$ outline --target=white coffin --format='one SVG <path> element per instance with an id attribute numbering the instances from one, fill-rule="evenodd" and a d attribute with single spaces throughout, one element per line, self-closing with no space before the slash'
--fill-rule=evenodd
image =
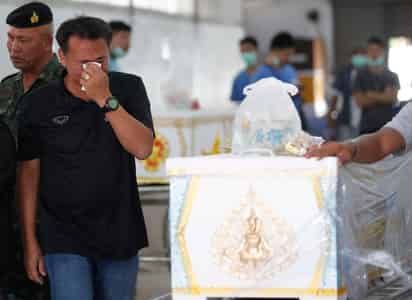
<path id="1" fill-rule="evenodd" d="M 218 156 L 170 159 L 167 163 L 167 170 L 170 177 L 170 221 L 173 299 L 205 299 L 209 297 L 294 297 L 305 300 L 312 299 L 346 299 L 346 290 L 341 281 L 339 269 L 340 265 L 337 249 L 337 237 L 335 219 L 337 192 L 337 163 L 334 158 L 320 161 L 284 157 L 268 158 L 247 158 L 219 155 Z"/>

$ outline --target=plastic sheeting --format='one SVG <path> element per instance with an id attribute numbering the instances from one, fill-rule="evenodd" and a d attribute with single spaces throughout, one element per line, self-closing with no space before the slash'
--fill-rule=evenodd
<path id="1" fill-rule="evenodd" d="M 294 226 L 300 227 L 293 233 L 289 230 L 281 231 L 286 225 L 266 215 L 268 210 L 256 211 L 251 196 L 245 205 L 246 209 L 242 226 L 238 213 L 233 213 L 227 229 L 217 243 L 220 260 L 218 265 L 227 264 L 227 270 L 241 270 L 239 279 L 248 281 L 242 285 L 244 296 L 249 289 L 252 296 L 257 292 L 255 288 L 261 288 L 262 278 L 272 278 L 280 266 L 286 269 L 291 268 L 291 253 L 305 253 L 300 257 L 313 258 L 316 251 L 320 251 L 322 259 L 318 267 L 321 272 L 320 279 L 312 282 L 313 290 L 329 291 L 332 286 L 339 287 L 335 292 L 338 297 L 344 294 L 340 288 L 346 285 L 350 300 L 365 299 L 376 281 L 390 281 L 396 278 L 398 284 L 408 287 L 411 282 L 409 274 L 412 255 L 412 185 L 408 183 L 412 177 L 412 153 L 401 156 L 391 156 L 375 164 L 351 164 L 338 168 L 339 179 L 336 183 L 336 173 L 323 175 L 313 182 L 318 198 L 320 194 L 319 209 L 316 213 L 305 207 L 310 198 L 310 191 L 299 195 L 304 189 L 303 185 L 299 187 L 300 179 L 305 173 L 305 168 L 320 168 L 324 162 L 318 162 L 299 159 L 277 157 L 273 159 L 252 157 L 248 154 L 280 154 L 297 136 L 302 135 L 299 118 L 290 98 L 296 91 L 295 87 L 272 78 L 259 81 L 245 89 L 247 97 L 238 110 L 235 120 L 232 150 L 234 155 L 190 162 L 191 176 L 198 168 L 204 176 L 222 176 L 226 189 L 232 191 L 226 195 L 219 184 L 215 182 L 216 195 L 207 195 L 210 199 L 221 198 L 226 200 L 219 203 L 222 210 L 237 189 L 229 189 L 230 182 L 238 178 L 237 186 L 245 186 L 238 175 L 246 173 L 251 177 L 247 184 L 259 178 L 254 184 L 262 190 L 276 188 L 275 195 L 288 195 L 289 202 L 277 207 L 273 211 L 280 212 L 290 206 L 294 199 L 299 199 L 300 214 L 298 219 L 294 214 Z M 269 170 L 287 174 L 285 178 L 268 176 Z M 242 238 L 239 234 L 244 228 L 248 230 L 245 235 L 250 241 L 237 244 Z M 307 148 L 309 143 L 292 143 L 296 149 Z M 299 271 L 300 276 L 309 269 L 310 262 L 304 262 L 304 268 Z M 233 242 L 228 237 L 229 227 L 234 225 Z M 319 140 L 303 136 L 303 140 L 319 144 Z M 254 261 L 250 270 L 242 257 Z M 291 283 L 285 274 L 282 283 L 287 287 Z M 217 278 L 213 276 L 214 281 L 225 281 L 225 277 Z M 205 206 L 201 214 L 211 213 Z M 273 228 L 272 232 L 266 232 L 263 228 Z M 218 217 L 212 214 L 207 220 Z M 281 190 L 288 185 L 289 190 Z M 176 185 L 172 192 L 176 194 Z M 267 220 L 274 222 L 271 226 Z M 241 194 L 235 201 L 242 198 Z"/>
<path id="2" fill-rule="evenodd" d="M 342 239 L 340 252 L 344 263 L 343 273 L 351 300 L 365 299 L 377 280 L 383 282 L 399 277 L 401 285 L 408 286 L 411 282 L 408 272 L 411 266 L 412 250 L 412 187 L 411 183 L 412 173 L 412 153 L 397 157 L 391 156 L 380 162 L 368 165 L 352 164 L 340 168 L 340 177 L 341 207 L 338 219 L 342 232 Z"/>
<path id="3" fill-rule="evenodd" d="M 337 282 L 339 287 L 346 286 L 351 300 L 365 300 L 372 291 L 376 292 L 380 286 L 396 284 L 392 291 L 405 289 L 412 287 L 410 275 L 412 243 L 412 205 L 410 199 L 412 195 L 412 186 L 409 182 L 412 177 L 412 153 L 397 157 L 392 156 L 378 163 L 369 165 L 354 164 L 338 167 L 338 183 L 329 176 L 321 177 L 319 182 L 314 181 L 316 189 L 326 199 L 322 208 L 313 213 L 306 206 L 310 198 L 300 185 L 306 171 L 320 162 L 294 158 L 256 158 L 234 155 L 205 158 L 200 163 L 193 160 L 185 161 L 185 166 L 193 173 L 217 180 L 217 174 L 226 178 L 224 191 L 215 183 L 216 194 L 203 195 L 209 199 L 222 198 L 220 210 L 224 211 L 235 190 L 231 185 L 232 181 L 241 180 L 240 174 L 248 174 L 249 184 L 253 181 L 259 191 L 274 189 L 277 195 L 288 194 L 288 204 L 284 202 L 274 210 L 281 217 L 283 212 L 295 199 L 299 199 L 299 218 L 295 218 L 293 223 L 295 235 L 293 239 L 285 239 L 287 245 L 285 254 L 299 252 L 301 257 L 314 257 L 314 249 L 321 249 L 325 262 L 317 289 L 326 290 L 332 282 Z M 259 249 L 284 249 L 280 238 L 272 239 L 272 235 L 289 236 L 289 231 L 280 233 L 283 227 L 279 225 L 269 225 L 270 218 L 265 215 L 267 210 L 258 210 L 252 215 L 260 221 L 262 231 L 257 231 L 264 242 Z M 263 288 L 260 275 L 275 270 L 271 263 L 273 259 L 277 261 L 276 265 L 283 265 L 290 257 L 277 250 L 276 255 L 263 264 L 261 270 L 255 270 L 253 274 L 258 275 L 255 279 L 251 279 L 241 286 L 249 291 L 256 298 L 256 288 Z M 255 210 L 245 209 L 245 215 L 237 214 L 232 220 L 235 227 L 245 220 L 246 227 L 249 214 Z M 217 210 L 210 209 L 210 201 L 199 201 L 195 203 L 207 203 L 208 208 L 198 209 L 204 214 L 215 214 Z M 275 170 L 285 175 L 274 180 L 269 170 Z M 229 240 L 226 235 L 221 241 L 223 249 Z M 227 277 L 212 278 L 218 284 Z M 180 195 L 176 189 L 177 185 L 173 185 L 172 190 L 176 195 Z M 245 203 L 246 208 L 253 203 L 252 198 Z M 334 197 L 337 192 L 337 202 L 326 200 Z M 389 295 L 374 299 L 392 299 Z M 285 183 L 290 181 L 293 186 L 293 190 Z M 234 255 L 229 263 L 237 262 Z M 337 251 L 333 250 L 330 245 L 336 245 Z M 266 231 L 267 228 L 273 228 L 273 232 Z M 290 282 L 285 277 L 286 287 Z M 328 229 L 321 234 L 320 229 Z M 209 186 L 208 193 L 214 190 Z M 296 273 L 302 275 L 303 269 Z M 331 242 L 336 237 L 337 243 Z M 220 163 L 212 163 L 218 159 Z M 344 284 L 339 284 L 343 278 Z M 244 186 L 238 183 L 237 187 Z"/>
<path id="4" fill-rule="evenodd" d="M 346 292 L 338 270 L 341 265 L 338 255 L 336 221 L 339 215 L 337 211 L 337 160 L 332 158 L 319 161 L 293 157 L 265 157 L 230 155 L 187 158 L 176 158 L 168 161 L 168 174 L 172 176 L 170 190 L 170 214 L 172 266 L 172 286 L 176 295 L 199 295 L 203 297 L 258 297 L 314 299 L 343 299 Z"/>
<path id="5" fill-rule="evenodd" d="M 401 156 L 391 156 L 375 164 L 350 164 L 339 169 L 338 200 L 338 207 L 336 211 L 325 208 L 324 212 L 315 219 L 314 223 L 334 221 L 339 229 L 339 244 L 340 272 L 345 279 L 351 300 L 364 299 L 374 282 L 383 278 L 401 277 L 406 286 L 410 279 L 408 273 L 412 255 L 412 206 L 411 202 L 412 188 L 409 182 L 412 177 L 412 154 Z M 296 87 L 271 78 L 262 80 L 245 88 L 246 99 L 241 105 L 236 115 L 234 126 L 232 152 L 236 154 L 290 154 L 299 156 L 303 155 L 308 147 L 321 143 L 321 140 L 309 136 L 301 131 L 299 118 L 290 97 L 297 92 Z M 322 245 L 325 241 L 319 241 Z"/>

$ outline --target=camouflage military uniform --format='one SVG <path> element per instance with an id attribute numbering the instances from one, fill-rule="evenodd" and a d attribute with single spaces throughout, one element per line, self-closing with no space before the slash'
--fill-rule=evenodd
<path id="1" fill-rule="evenodd" d="M 3 79 L 0 84 L 0 117 L 10 128 L 16 140 L 17 140 L 17 132 L 18 124 L 21 120 L 22 111 L 23 111 L 26 104 L 23 97 L 35 89 L 45 85 L 50 81 L 58 79 L 62 72 L 63 68 L 58 61 L 57 57 L 55 55 L 52 60 L 47 64 L 39 76 L 32 85 L 26 92 L 24 91 L 22 74 L 21 72 L 10 75 Z"/>

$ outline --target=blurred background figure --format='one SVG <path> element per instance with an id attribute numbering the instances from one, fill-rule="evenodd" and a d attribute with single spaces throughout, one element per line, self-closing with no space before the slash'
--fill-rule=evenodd
<path id="1" fill-rule="evenodd" d="M 263 78 L 274 77 L 285 82 L 293 84 L 298 85 L 299 82 L 296 70 L 289 62 L 290 56 L 294 53 L 295 49 L 295 43 L 294 39 L 290 33 L 286 32 L 281 32 L 274 36 L 271 42 L 270 47 L 270 52 L 265 61 L 265 64 L 259 68 L 254 76 L 255 81 L 259 80 Z"/>
<path id="2" fill-rule="evenodd" d="M 368 40 L 367 51 L 367 56 L 368 60 L 367 67 L 360 71 L 355 78 L 353 89 L 353 94 L 358 105 L 362 109 L 362 114 L 360 124 L 360 134 L 367 134 L 376 132 L 392 119 L 394 115 L 393 107 L 397 102 L 397 94 L 400 87 L 398 76 L 387 68 L 385 62 L 385 43 L 380 38 L 372 37 Z"/>
<path id="3" fill-rule="evenodd" d="M 290 64 L 290 59 L 295 51 L 295 41 L 292 35 L 287 32 L 280 32 L 273 37 L 270 44 L 270 51 L 265 61 L 265 64 L 259 67 L 253 77 L 253 83 L 263 78 L 274 77 L 282 81 L 293 84 L 297 86 L 299 85 L 299 79 L 298 74 L 294 66 Z M 298 95 L 293 97 L 293 100 L 302 122 L 302 128 L 306 128 L 306 121 L 302 108 L 302 102 L 300 96 Z"/>
<path id="4" fill-rule="evenodd" d="M 127 24 L 122 21 L 111 21 L 109 24 L 111 28 L 112 32 L 112 39 L 110 60 L 109 69 L 111 71 L 121 71 L 118 62 L 118 60 L 124 57 L 128 52 L 130 47 L 131 39 L 131 30 L 132 30 L 131 26 Z"/>
<path id="5" fill-rule="evenodd" d="M 234 102 L 240 103 L 244 98 L 243 89 L 252 82 L 252 77 L 257 70 L 258 62 L 258 43 L 256 39 L 252 36 L 248 36 L 239 41 L 239 46 L 242 59 L 246 67 L 241 71 L 238 74 L 234 79 L 232 87 L 231 100 Z"/>
<path id="6" fill-rule="evenodd" d="M 334 130 L 333 139 L 343 140 L 357 136 L 360 117 L 360 110 L 352 96 L 352 87 L 358 71 L 367 66 L 368 60 L 366 53 L 366 49 L 363 47 L 358 47 L 353 50 L 348 64 L 339 70 L 336 75 L 333 85 L 333 89 L 338 92 L 338 95 L 334 95 L 330 102 L 328 114 L 328 126 Z"/>

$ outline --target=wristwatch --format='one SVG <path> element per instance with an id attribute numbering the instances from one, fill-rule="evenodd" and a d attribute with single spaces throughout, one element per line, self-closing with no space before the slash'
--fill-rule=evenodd
<path id="1" fill-rule="evenodd" d="M 101 109 L 102 112 L 104 113 L 113 112 L 111 111 L 116 111 L 119 107 L 120 105 L 118 99 L 113 96 L 109 96 L 111 97 L 108 97 L 105 104 Z"/>

